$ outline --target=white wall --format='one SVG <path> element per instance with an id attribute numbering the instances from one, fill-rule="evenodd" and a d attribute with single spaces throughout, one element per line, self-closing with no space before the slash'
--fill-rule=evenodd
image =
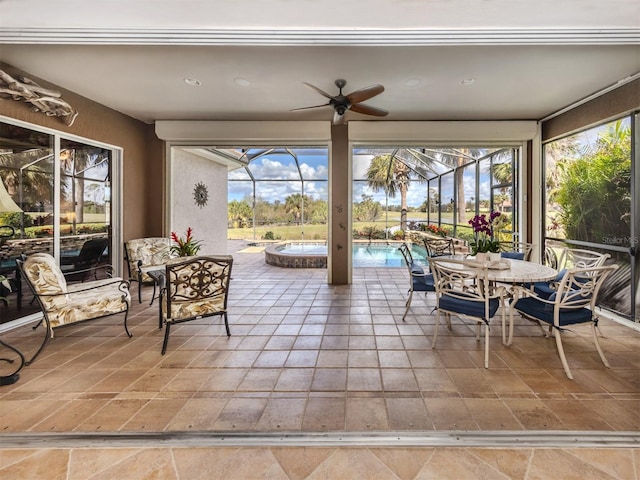
<path id="1" fill-rule="evenodd" d="M 181 237 L 185 235 L 188 227 L 194 229 L 194 238 L 202 241 L 202 247 L 199 254 L 227 254 L 227 167 L 179 148 L 171 148 L 170 199 L 171 197 L 170 230 L 176 232 Z M 209 197 L 206 205 L 201 207 L 196 204 L 194 198 L 194 188 L 201 181 L 207 188 Z"/>

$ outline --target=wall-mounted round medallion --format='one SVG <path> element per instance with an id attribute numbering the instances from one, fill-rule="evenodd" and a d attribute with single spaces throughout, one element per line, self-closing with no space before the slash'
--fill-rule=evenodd
<path id="1" fill-rule="evenodd" d="M 200 182 L 195 185 L 194 192 L 194 200 L 196 204 L 201 208 L 207 204 L 208 200 L 208 190 L 206 186 L 201 182 Z"/>

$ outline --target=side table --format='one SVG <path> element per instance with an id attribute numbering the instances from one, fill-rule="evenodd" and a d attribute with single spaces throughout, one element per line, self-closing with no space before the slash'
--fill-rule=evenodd
<path id="1" fill-rule="evenodd" d="M 147 275 L 152 278 L 155 284 L 154 287 L 154 295 L 152 298 L 150 306 L 155 298 L 156 287 L 159 291 L 159 329 L 163 328 L 162 327 L 162 303 L 163 291 L 166 286 L 166 275 L 165 270 L 152 270 L 147 272 Z"/>

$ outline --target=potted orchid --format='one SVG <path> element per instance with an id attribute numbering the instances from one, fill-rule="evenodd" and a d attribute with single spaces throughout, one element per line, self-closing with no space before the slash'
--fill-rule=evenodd
<path id="1" fill-rule="evenodd" d="M 480 214 L 475 216 L 468 222 L 473 228 L 475 239 L 470 245 L 472 254 L 478 258 L 477 254 L 494 253 L 499 252 L 499 241 L 495 238 L 494 234 L 506 225 L 507 220 L 505 216 L 496 211 L 490 211 L 489 218 L 484 214 Z"/>
<path id="2" fill-rule="evenodd" d="M 193 231 L 191 227 L 189 227 L 186 233 L 186 237 L 179 237 L 176 232 L 171 232 L 171 238 L 175 244 L 171 246 L 171 252 L 176 255 L 181 257 L 197 255 L 201 247 L 201 241 L 195 240 L 193 237 Z"/>

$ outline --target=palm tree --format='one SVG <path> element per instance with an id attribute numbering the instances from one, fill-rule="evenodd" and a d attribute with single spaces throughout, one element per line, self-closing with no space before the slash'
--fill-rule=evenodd
<path id="1" fill-rule="evenodd" d="M 404 163 L 396 158 L 392 155 L 381 155 L 373 158 L 366 174 L 367 178 L 368 184 L 374 191 L 384 191 L 388 197 L 394 198 L 399 191 L 401 199 L 401 222 L 400 226 L 403 231 L 407 230 L 406 212 L 407 210 L 407 194 L 408 188 L 411 182 L 412 172 L 410 168 Z"/>
<path id="2" fill-rule="evenodd" d="M 290 195 L 285 198 L 285 210 L 287 214 L 293 215 L 294 219 L 294 223 L 299 224 L 302 213 L 303 204 L 304 200 L 302 195 L 298 193 Z"/>

